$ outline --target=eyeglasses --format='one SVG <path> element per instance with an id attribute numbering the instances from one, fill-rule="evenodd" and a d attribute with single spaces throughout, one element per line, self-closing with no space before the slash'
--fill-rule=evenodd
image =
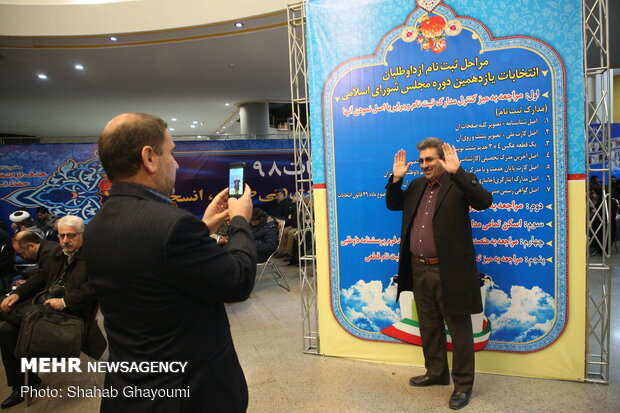
<path id="1" fill-rule="evenodd" d="M 425 158 L 420 158 L 418 159 L 418 163 L 421 164 L 425 162 L 428 163 L 430 163 L 435 160 L 439 158 L 435 157 L 427 157 Z"/>
<path id="2" fill-rule="evenodd" d="M 81 234 L 77 233 L 67 233 L 63 234 L 59 233 L 58 236 L 59 239 L 67 238 L 69 239 L 73 239 L 77 236 Z"/>

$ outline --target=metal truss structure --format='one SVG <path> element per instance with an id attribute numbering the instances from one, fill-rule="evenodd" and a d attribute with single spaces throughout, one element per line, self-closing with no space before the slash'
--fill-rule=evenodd
<path id="1" fill-rule="evenodd" d="M 297 207 L 299 267 L 303 338 L 303 349 L 305 353 L 319 354 L 320 347 L 318 319 L 316 263 L 316 256 L 314 222 L 314 202 L 311 153 L 308 102 L 308 77 L 306 57 L 305 29 L 306 21 L 306 1 L 287 6 L 289 49 L 290 77 L 291 90 L 294 155 L 296 174 Z"/>
<path id="2" fill-rule="evenodd" d="M 600 203 L 590 199 L 590 180 L 587 180 L 587 201 L 589 213 L 587 223 L 588 245 L 601 253 L 589 254 L 587 262 L 587 323 L 585 381 L 605 384 L 609 383 L 611 270 L 611 155 L 612 147 L 610 133 L 611 113 L 610 92 L 612 79 L 609 52 L 609 15 L 608 0 L 583 0 L 583 33 L 584 49 L 586 144 L 588 154 L 586 166 L 587 174 L 598 173 L 602 175 L 602 187 Z M 306 1 L 287 6 L 288 22 L 290 77 L 293 123 L 294 152 L 296 169 L 296 192 L 301 195 L 297 201 L 297 215 L 300 228 L 299 235 L 300 278 L 303 332 L 303 348 L 306 353 L 319 354 L 320 348 L 318 317 L 312 171 L 308 105 L 307 67 L 305 37 Z"/>
<path id="3" fill-rule="evenodd" d="M 610 92 L 612 79 L 610 64 L 609 15 L 608 0 L 583 0 L 583 26 L 585 85 L 585 107 L 587 161 L 587 197 L 588 213 L 587 228 L 589 252 L 587 262 L 587 314 L 585 379 L 589 382 L 608 384 L 610 369 L 610 315 L 611 283 L 611 220 L 616 218 L 610 216 L 612 202 L 611 193 L 612 144 L 610 132 L 611 114 Z M 601 175 L 601 189 L 588 179 L 593 173 Z M 594 194 L 590 196 L 591 190 L 598 194 L 599 200 Z"/>

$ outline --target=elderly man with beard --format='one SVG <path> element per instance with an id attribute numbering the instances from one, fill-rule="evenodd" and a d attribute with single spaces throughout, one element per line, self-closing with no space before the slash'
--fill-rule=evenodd
<path id="1" fill-rule="evenodd" d="M 23 399 L 20 388 L 24 383 L 24 375 L 20 373 L 20 361 L 14 355 L 15 348 L 21 324 L 24 316 L 27 312 L 39 309 L 44 305 L 58 311 L 64 311 L 88 321 L 92 320 L 96 304 L 92 288 L 89 283 L 84 259 L 81 250 L 85 225 L 81 218 L 73 216 L 65 216 L 58 221 L 58 235 L 60 243 L 50 253 L 37 272 L 0 303 L 0 346 L 0 350 L 7 377 L 7 383 L 13 390 L 9 397 L 0 404 L 2 410 L 20 403 Z M 90 323 L 83 351 L 92 357 L 99 358 L 105 349 L 106 343 L 96 323 Z M 42 380 L 32 372 L 29 377 L 30 386 L 38 387 Z"/>

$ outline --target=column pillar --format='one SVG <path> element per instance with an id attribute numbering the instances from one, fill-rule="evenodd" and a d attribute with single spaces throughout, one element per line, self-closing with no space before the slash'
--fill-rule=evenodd
<path id="1" fill-rule="evenodd" d="M 239 105 L 239 113 L 241 134 L 246 135 L 265 135 L 269 134 L 269 119 L 268 102 L 249 102 L 247 103 L 243 103 Z"/>

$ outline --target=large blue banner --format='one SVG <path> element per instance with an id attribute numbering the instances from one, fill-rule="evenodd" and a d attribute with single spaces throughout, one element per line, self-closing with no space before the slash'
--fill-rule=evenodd
<path id="1" fill-rule="evenodd" d="M 564 60 L 552 45 L 533 37 L 516 35 L 529 30 L 524 17 L 519 31 L 508 37 L 494 38 L 485 23 L 458 13 L 464 2 L 435 1 L 401 2 L 331 2 L 326 0 L 310 2 L 308 16 L 312 107 L 321 106 L 320 121 L 313 112 L 312 134 L 324 145 L 323 161 L 328 200 L 332 307 L 335 317 L 346 331 L 363 339 L 383 341 L 409 340 L 403 332 L 412 321 L 411 300 L 396 302 L 394 278 L 397 269 L 401 214 L 387 211 L 383 197 L 394 154 L 400 147 L 408 150 L 408 161 L 417 159 L 416 143 L 432 135 L 456 146 L 463 168 L 476 174 L 481 184 L 493 194 L 494 204 L 485 212 L 469 211 L 486 306 L 480 319 L 478 348 L 527 353 L 545 348 L 558 338 L 566 324 L 566 261 L 567 123 L 567 75 Z M 368 20 L 378 27 L 389 9 L 404 16 L 401 21 L 381 34 L 368 33 L 369 27 L 348 24 L 349 35 L 355 45 L 365 34 L 373 52 L 339 61 L 335 52 L 343 41 L 337 15 L 346 9 L 348 21 Z M 554 18 L 579 23 L 580 2 L 571 0 L 562 10 L 554 10 Z M 558 1 L 541 1 L 521 12 L 530 16 Z M 416 164 L 405 178 L 404 186 L 422 174 Z M 569 41 L 580 42 L 578 31 Z"/>
<path id="2" fill-rule="evenodd" d="M 111 184 L 107 179 L 98 159 L 96 144 L 43 144 L 39 145 L 0 145 L 0 218 L 8 223 L 8 216 L 18 207 L 30 208 L 32 214 L 37 206 L 45 206 L 57 215 L 78 215 L 88 221 L 98 210 L 107 197 Z M 254 204 L 266 208 L 265 203 L 275 199 L 275 190 L 282 187 L 291 196 L 295 186 L 295 173 L 292 139 L 277 140 L 176 142 L 175 156 L 179 165 L 174 195 L 170 197 L 180 206 L 201 217 L 212 197 L 228 185 L 228 167 L 230 162 L 245 162 L 246 182 L 252 187 Z"/>

